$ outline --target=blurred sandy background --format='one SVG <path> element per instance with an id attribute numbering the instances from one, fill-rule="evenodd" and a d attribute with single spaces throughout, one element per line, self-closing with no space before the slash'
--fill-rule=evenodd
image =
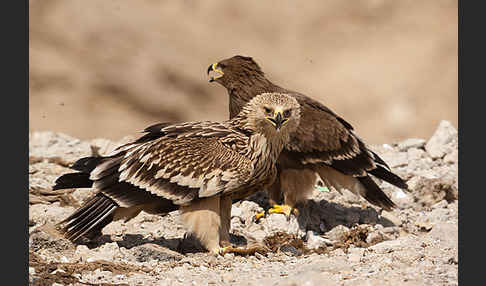
<path id="1" fill-rule="evenodd" d="M 100 137 L 116 140 L 139 131 L 150 124 L 164 121 L 223 120 L 228 117 L 228 99 L 225 90 L 220 85 L 208 83 L 206 69 L 212 63 L 237 54 L 253 56 L 273 82 L 316 98 L 349 121 L 368 143 L 389 143 L 412 137 L 429 138 L 441 119 L 450 120 L 457 128 L 458 52 L 458 2 L 449 0 L 417 1 L 356 0 L 352 1 L 264 1 L 258 0 L 236 1 L 150 1 L 98 0 L 82 1 L 30 0 L 29 4 L 30 14 L 30 62 L 29 81 L 30 131 L 52 130 L 85 139 Z"/>

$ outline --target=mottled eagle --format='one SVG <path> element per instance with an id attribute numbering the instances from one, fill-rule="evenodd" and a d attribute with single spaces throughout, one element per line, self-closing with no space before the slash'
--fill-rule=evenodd
<path id="1" fill-rule="evenodd" d="M 58 224 L 67 239 L 74 241 L 83 236 L 90 238 L 100 234 L 103 227 L 115 220 L 123 219 L 127 221 L 136 216 L 142 211 L 153 214 L 163 214 L 180 209 L 183 223 L 200 241 L 203 246 L 212 253 L 235 252 L 229 243 L 229 234 L 232 200 L 244 198 L 272 184 L 276 176 L 276 162 L 281 151 L 290 138 L 290 133 L 296 131 L 300 118 L 300 108 L 298 102 L 292 97 L 278 93 L 265 93 L 255 97 L 242 107 L 239 114 L 224 122 L 191 122 L 175 124 L 162 123 L 154 125 L 145 129 L 146 134 L 133 142 L 120 146 L 109 155 L 101 157 L 87 157 L 78 160 L 71 168 L 79 172 L 61 175 L 56 181 L 55 189 L 92 187 L 95 195 L 72 214 Z"/>
<path id="2" fill-rule="evenodd" d="M 390 210 L 396 206 L 369 175 L 374 176 L 400 188 L 407 189 L 407 184 L 398 176 L 391 172 L 389 166 L 358 137 L 350 124 L 321 103 L 300 93 L 280 87 L 268 80 L 260 67 L 252 58 L 238 55 L 215 63 L 208 67 L 207 74 L 216 73 L 209 81 L 218 83 L 225 87 L 229 96 L 229 108 L 230 118 L 236 117 L 245 104 L 258 94 L 265 92 L 276 92 L 288 94 L 296 98 L 301 106 L 301 116 L 300 125 L 281 154 L 277 164 L 278 174 L 277 180 L 268 190 L 270 202 L 274 207 L 269 211 L 285 213 L 288 217 L 297 204 L 306 201 L 311 195 L 315 185 L 317 172 L 327 187 L 333 187 L 339 191 L 344 188 L 363 197 L 369 202 L 386 210 Z M 284 205 L 275 204 L 283 199 Z"/>

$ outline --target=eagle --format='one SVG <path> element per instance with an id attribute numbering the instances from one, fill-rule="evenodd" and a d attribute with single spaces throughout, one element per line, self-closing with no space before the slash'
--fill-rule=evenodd
<path id="1" fill-rule="evenodd" d="M 285 145 L 290 139 L 290 134 L 298 128 L 300 117 L 300 106 L 295 98 L 279 93 L 262 93 L 249 101 L 243 106 L 238 114 L 229 120 L 221 122 L 202 121 L 172 124 L 168 123 L 155 124 L 145 129 L 146 134 L 131 143 L 120 146 L 107 156 L 87 157 L 79 159 L 70 167 L 78 172 L 61 175 L 56 181 L 53 189 L 80 188 L 93 188 L 94 194 L 79 209 L 57 224 L 64 236 L 74 242 L 82 237 L 89 239 L 100 235 L 103 228 L 112 221 L 123 219 L 127 221 L 138 215 L 142 211 L 152 214 L 165 214 L 178 209 L 181 213 L 182 223 L 201 243 L 210 253 L 219 254 L 239 251 L 229 243 L 229 235 L 232 201 L 242 199 L 271 185 L 276 177 L 276 161 Z"/>
<path id="2" fill-rule="evenodd" d="M 236 117 L 245 104 L 258 94 L 266 92 L 286 93 L 298 100 L 301 107 L 301 116 L 299 128 L 291 135 L 291 139 L 282 152 L 278 160 L 277 166 L 278 174 L 274 184 L 267 189 L 270 204 L 274 207 L 267 211 L 271 213 L 283 213 L 289 218 L 291 213 L 299 215 L 295 205 L 307 202 L 312 193 L 318 174 L 325 185 L 336 190 L 347 189 L 362 197 L 372 204 L 389 211 L 397 205 L 381 190 L 371 176 L 381 179 L 399 188 L 409 190 L 406 182 L 391 171 L 388 165 L 374 152 L 363 141 L 355 132 L 351 124 L 319 102 L 303 94 L 278 86 L 270 81 L 253 58 L 237 55 L 210 65 L 207 70 L 208 75 L 213 74 L 208 81 L 219 83 L 227 90 L 229 97 L 229 110 L 230 118 Z M 257 219 L 266 214 L 262 213 L 257 215 Z M 283 205 L 277 203 L 283 201 Z"/>

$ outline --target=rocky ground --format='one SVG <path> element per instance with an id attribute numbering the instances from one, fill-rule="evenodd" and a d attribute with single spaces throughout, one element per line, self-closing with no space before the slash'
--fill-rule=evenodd
<path id="1" fill-rule="evenodd" d="M 347 191 L 339 192 L 317 187 L 313 197 L 306 206 L 300 208 L 300 217 L 288 220 L 281 214 L 271 214 L 257 223 L 252 220 L 253 216 L 269 203 L 264 194 L 258 194 L 244 201 L 236 202 L 232 209 L 232 239 L 235 244 L 246 245 L 258 244 L 265 246 L 254 255 L 246 256 L 227 254 L 223 257 L 215 257 L 206 252 L 190 237 L 186 237 L 177 212 L 161 217 L 143 213 L 128 223 L 114 222 L 104 229 L 102 237 L 89 243 L 76 245 L 59 236 L 53 225 L 67 216 L 91 194 L 89 189 L 52 191 L 51 187 L 58 176 L 69 171 L 68 166 L 82 156 L 107 153 L 121 143 L 102 139 L 82 141 L 60 133 L 34 132 L 29 135 L 29 279 L 32 285 L 301 285 L 458 285 L 458 146 L 457 131 L 448 121 L 442 121 L 431 138 L 427 140 L 415 138 L 392 144 L 372 147 L 390 166 L 399 175 L 407 179 L 411 192 L 404 192 L 386 183 L 380 183 L 383 189 L 400 208 L 391 212 L 381 211 Z M 133 138 L 123 138 L 123 143 Z"/>

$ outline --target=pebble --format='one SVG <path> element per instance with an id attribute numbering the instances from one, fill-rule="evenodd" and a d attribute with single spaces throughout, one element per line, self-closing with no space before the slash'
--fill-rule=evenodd
<path id="1" fill-rule="evenodd" d="M 424 139 L 418 138 L 411 138 L 407 139 L 398 143 L 398 147 L 399 151 L 406 151 L 411 148 L 422 148 L 424 147 L 426 142 Z"/>
<path id="2" fill-rule="evenodd" d="M 345 226 L 341 225 L 338 225 L 326 233 L 326 235 L 330 240 L 334 242 L 339 241 L 349 232 L 349 228 Z"/>
<path id="3" fill-rule="evenodd" d="M 430 156 L 430 157 L 434 159 L 441 158 L 450 150 L 452 150 L 451 146 L 447 144 L 454 140 L 457 140 L 457 131 L 455 127 L 448 121 L 442 120 L 439 125 L 435 132 L 425 145 L 425 149 Z"/>
<path id="4" fill-rule="evenodd" d="M 333 244 L 332 241 L 321 236 L 317 235 L 312 231 L 308 231 L 306 235 L 307 242 L 306 245 L 309 249 L 316 249 L 320 247 L 324 247 L 327 245 L 331 245 Z"/>
<path id="5" fill-rule="evenodd" d="M 396 216 L 390 212 L 386 211 L 383 211 L 381 215 L 381 217 L 382 217 L 388 220 L 396 226 L 400 226 L 402 223 L 401 219 Z"/>

